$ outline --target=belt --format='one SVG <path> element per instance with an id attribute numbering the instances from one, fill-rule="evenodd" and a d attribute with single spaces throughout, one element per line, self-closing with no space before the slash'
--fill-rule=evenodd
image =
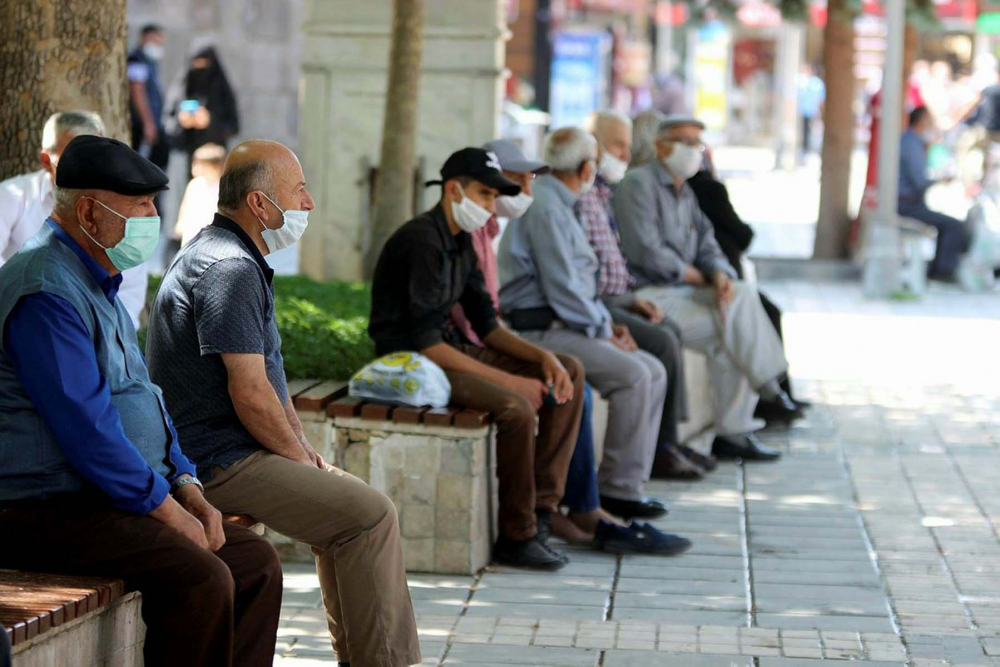
<path id="1" fill-rule="evenodd" d="M 510 311 L 504 314 L 504 318 L 508 321 L 513 329 L 517 331 L 529 331 L 548 330 L 558 321 L 555 312 L 551 307 L 545 307 L 529 308 Z"/>

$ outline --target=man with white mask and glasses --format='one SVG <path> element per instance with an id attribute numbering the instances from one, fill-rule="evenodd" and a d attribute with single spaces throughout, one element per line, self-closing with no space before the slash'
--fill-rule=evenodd
<path id="1" fill-rule="evenodd" d="M 196 464 L 208 499 L 223 512 L 250 515 L 272 529 L 313 547 L 333 646 L 340 662 L 391 667 L 420 663 L 420 651 L 403 562 L 396 509 L 390 499 L 357 478 L 326 464 L 306 438 L 288 393 L 275 314 L 271 270 L 264 257 L 299 241 L 314 205 L 298 159 L 288 148 L 276 142 L 256 140 L 239 144 L 227 158 L 220 183 L 218 213 L 212 223 L 180 251 L 167 272 L 151 310 L 147 349 L 151 376 L 162 388 L 186 451 Z"/>
<path id="2" fill-rule="evenodd" d="M 644 489 L 654 457 L 668 378 L 663 365 L 654 357 L 638 349 L 626 326 L 616 325 L 597 292 L 598 262 L 577 214 L 579 196 L 592 188 L 597 172 L 597 141 L 581 128 L 569 127 L 556 130 L 545 139 L 544 159 L 552 168 L 552 174 L 537 178 L 534 185 L 535 201 L 525 215 L 511 224 L 502 239 L 498 258 L 501 284 L 500 299 L 505 318 L 523 337 L 545 348 L 578 357 L 585 365 L 587 381 L 610 402 L 604 454 L 598 476 L 601 506 L 613 515 L 640 519 L 661 517 L 667 511 L 662 501 L 645 497 Z M 684 539 L 665 536 L 664 552 L 682 551 L 691 545 Z"/>
<path id="3" fill-rule="evenodd" d="M 759 397 L 775 402 L 795 414 L 799 410 L 778 384 L 789 368 L 780 341 L 753 288 L 735 279 L 735 273 L 716 241 L 710 223 L 699 207 L 695 194 L 685 182 L 701 168 L 704 148 L 700 135 L 705 126 L 695 118 L 675 116 L 662 121 L 656 139 L 657 159 L 628 172 L 616 191 L 612 203 L 621 236 L 623 251 L 638 282 L 637 296 L 657 302 L 667 318 L 679 325 L 684 344 L 707 355 L 708 359 L 717 437 L 713 449 L 717 456 L 761 460 L 776 459 L 781 453 L 762 444 L 753 434 L 765 425 L 752 416 Z"/>
<path id="4" fill-rule="evenodd" d="M 505 177 L 495 153 L 470 146 L 451 155 L 441 169 L 441 179 L 427 185 L 441 184 L 443 196 L 435 207 L 404 224 L 384 245 L 374 273 L 369 331 L 379 355 L 402 351 L 418 351 L 444 370 L 451 384 L 451 404 L 490 413 L 497 424 L 497 463 L 500 534 L 493 553 L 496 561 L 513 566 L 549 570 L 562 568 L 569 560 L 547 544 L 551 514 L 557 512 L 579 428 L 583 403 L 583 368 L 573 357 L 559 357 L 516 336 L 499 322 L 496 310 L 478 265 L 471 234 L 484 227 L 495 213 L 498 196 L 518 196 L 521 187 Z M 472 343 L 448 321 L 455 303 L 461 303 L 465 315 L 482 346 Z"/>

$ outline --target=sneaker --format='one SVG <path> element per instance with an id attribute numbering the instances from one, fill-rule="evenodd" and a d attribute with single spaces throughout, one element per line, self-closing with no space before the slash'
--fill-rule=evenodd
<path id="1" fill-rule="evenodd" d="M 682 553 L 692 547 L 692 542 L 686 538 L 661 532 L 649 523 L 632 522 L 626 526 L 600 521 L 595 532 L 594 545 L 597 549 L 616 554 L 641 554 L 670 556 Z"/>

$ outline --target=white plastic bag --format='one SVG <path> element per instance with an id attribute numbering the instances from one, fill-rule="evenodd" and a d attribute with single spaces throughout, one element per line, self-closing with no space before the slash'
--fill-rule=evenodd
<path id="1" fill-rule="evenodd" d="M 382 402 L 400 404 L 416 407 L 429 406 L 435 408 L 447 407 L 451 393 L 451 386 L 443 370 L 427 358 L 415 352 L 397 352 L 382 357 L 368 364 L 354 375 L 349 382 L 349 395 L 353 397 Z"/>

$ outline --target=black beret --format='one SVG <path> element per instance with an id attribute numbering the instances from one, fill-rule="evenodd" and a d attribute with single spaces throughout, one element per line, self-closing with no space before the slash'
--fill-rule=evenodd
<path id="1" fill-rule="evenodd" d="M 73 189 L 89 189 L 106 190 L 129 196 L 145 195 L 168 189 L 168 178 L 162 170 L 122 142 L 110 138 L 91 135 L 81 135 L 74 138 L 65 148 L 58 161 L 55 180 L 57 187 Z"/>

